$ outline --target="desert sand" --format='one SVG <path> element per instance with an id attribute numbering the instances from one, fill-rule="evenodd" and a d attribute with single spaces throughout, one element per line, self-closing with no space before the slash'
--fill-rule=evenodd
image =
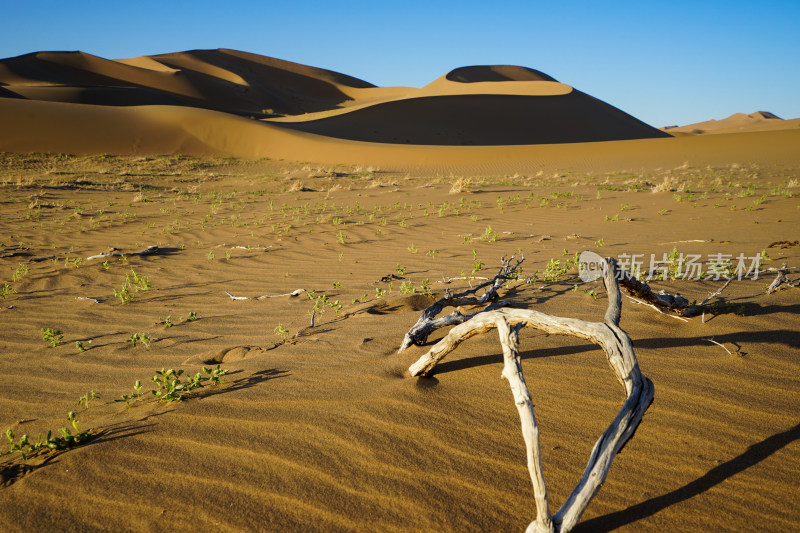
<path id="1" fill-rule="evenodd" d="M 223 49 L 111 61 L 81 53 L 39 53 L 0 61 L 0 184 L 4 193 L 0 222 L 0 430 L 30 437 L 71 426 L 69 411 L 91 438 L 67 449 L 23 458 L 17 453 L 1 457 L 0 514 L 5 531 L 143 531 L 179 527 L 206 531 L 522 531 L 536 516 L 518 417 L 507 382 L 500 378 L 502 355 L 495 333 L 473 337 L 441 363 L 430 377 L 410 378 L 407 368 L 448 332 L 438 329 L 427 344 L 396 353 L 404 334 L 434 299 L 480 281 L 451 278 L 493 276 L 503 256 L 525 255 L 524 275 L 500 291 L 512 306 L 598 322 L 608 303 L 601 281 L 582 282 L 572 267 L 555 278 L 546 274 L 586 249 L 610 257 L 684 255 L 763 255 L 762 270 L 800 266 L 800 129 L 673 137 L 534 69 L 506 66 L 457 68 L 423 88 L 379 87 L 343 74 Z M 800 385 L 798 288 L 784 286 L 767 295 L 774 273 L 732 281 L 705 315 L 682 320 L 624 298 L 621 326 L 630 335 L 643 373 L 655 383 L 655 399 L 575 531 L 794 531 L 800 523 Z M 583 340 L 522 330 L 522 362 L 540 425 L 545 477 L 555 511 L 579 479 L 594 442 L 615 416 L 625 396 L 599 349 Z M 187 377 L 218 364 L 229 373 L 182 401 L 159 402 L 150 392 L 156 370 L 183 369 Z M 722 286 L 725 279 L 654 279 L 651 286 L 700 301 Z M 464 120 L 465 109 L 478 106 L 474 120 Z M 135 255 L 155 245 L 156 254 Z"/>

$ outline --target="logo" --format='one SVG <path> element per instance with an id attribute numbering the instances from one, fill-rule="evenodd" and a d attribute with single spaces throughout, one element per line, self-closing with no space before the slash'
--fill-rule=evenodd
<path id="1" fill-rule="evenodd" d="M 579 277 L 584 282 L 588 282 L 593 281 L 602 277 L 607 266 L 606 260 L 595 252 L 589 251 L 583 251 L 579 258 Z"/>

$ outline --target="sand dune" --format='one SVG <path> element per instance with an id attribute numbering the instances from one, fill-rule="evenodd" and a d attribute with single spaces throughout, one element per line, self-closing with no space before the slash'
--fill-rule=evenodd
<path id="1" fill-rule="evenodd" d="M 220 112 L 171 106 L 109 107 L 9 99 L 0 99 L 0 112 L 11 135 L 0 136 L 0 151 L 25 152 L 39 151 L 80 154 L 181 154 L 201 156 L 223 155 L 250 158 L 268 158 L 315 162 L 325 165 L 347 164 L 372 166 L 419 175 L 498 175 L 562 170 L 593 171 L 670 168 L 689 162 L 695 164 L 725 165 L 733 162 L 795 165 L 800 164 L 800 154 L 792 148 L 800 141 L 799 130 L 586 143 L 508 146 L 445 146 L 399 145 L 343 140 L 289 129 L 283 124 L 251 120 Z"/>
<path id="2" fill-rule="evenodd" d="M 770 112 L 759 111 L 750 114 L 736 113 L 724 119 L 718 120 L 712 120 L 681 126 L 675 126 L 662 129 L 673 135 L 687 134 L 691 135 L 761 131 L 768 131 L 784 129 L 795 129 L 800 127 L 800 119 L 784 120 Z"/>
<path id="3" fill-rule="evenodd" d="M 269 109 L 269 113 L 290 114 L 326 109 L 349 98 L 338 87 L 371 88 L 371 84 L 345 75 L 284 61 L 231 50 L 201 50 L 113 61 L 80 52 L 41 52 L 0 60 L 0 80 L 7 90 L 32 99 L 113 105 L 142 105 L 142 103 L 163 103 L 164 98 L 176 104 L 222 110 L 230 113 L 262 116 Z M 155 94 L 162 93 L 162 102 L 154 102 Z M 74 93 L 84 90 L 80 99 L 76 100 Z M 130 100 L 118 94 L 122 88 Z M 31 93 L 30 86 L 39 88 Z"/>
<path id="4" fill-rule="evenodd" d="M 425 145 L 518 145 L 605 141 L 662 137 L 657 130 L 610 106 L 577 91 L 572 91 L 568 94 L 552 96 L 462 95 L 409 98 L 376 104 L 327 118 L 287 123 L 291 128 L 330 137 L 381 143 Z"/>
<path id="5" fill-rule="evenodd" d="M 663 137 L 667 135 L 610 106 L 533 69 L 508 65 L 463 67 L 450 72 L 422 88 L 379 88 L 347 75 L 247 53 L 230 50 L 199 50 L 114 61 L 79 52 L 41 52 L 0 61 L 0 78 L 5 94 L 33 100 L 113 106 L 176 105 L 199 107 L 258 118 L 283 115 L 285 127 L 333 138 L 395 144 L 444 145 L 511 145 L 603 141 Z"/>

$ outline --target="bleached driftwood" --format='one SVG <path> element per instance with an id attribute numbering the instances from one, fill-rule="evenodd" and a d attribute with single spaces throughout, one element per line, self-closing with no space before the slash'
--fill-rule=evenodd
<path id="1" fill-rule="evenodd" d="M 712 338 L 708 338 L 706 339 L 702 339 L 705 340 L 721 347 L 730 355 L 732 355 L 732 352 L 729 350 L 722 344 L 716 341 Z"/>
<path id="2" fill-rule="evenodd" d="M 501 260 L 501 266 L 497 275 L 492 279 L 457 294 L 451 294 L 447 290 L 444 296 L 423 311 L 417 322 L 405 335 L 398 352 L 402 352 L 412 344 L 423 345 L 432 331 L 442 327 L 463 323 L 480 313 L 507 306 L 509 302 L 499 301 L 498 289 L 507 281 L 519 275 L 521 265 L 525 260 L 524 256 L 512 265 L 515 255 L 507 260 L 504 256 Z M 485 304 L 491 302 L 485 308 L 470 314 L 464 315 L 457 309 L 449 315 L 436 319 L 435 317 L 446 307 L 457 307 L 463 305 L 475 306 Z M 478 291 L 488 287 L 487 291 L 479 297 L 474 296 Z"/>
<path id="3" fill-rule="evenodd" d="M 652 382 L 641 373 L 629 336 L 619 326 L 621 311 L 621 295 L 617 279 L 617 262 L 613 258 L 608 260 L 603 280 L 610 299 L 604 321 L 595 323 L 573 318 L 562 318 L 527 309 L 505 309 L 480 313 L 468 321 L 456 326 L 413 365 L 408 369 L 412 376 L 424 375 L 430 372 L 438 362 L 465 340 L 475 335 L 497 328 L 504 355 L 503 377 L 508 379 L 520 416 L 523 435 L 526 444 L 528 464 L 535 495 L 537 517 L 527 528 L 528 533 L 566 532 L 573 528 L 586 508 L 605 480 L 614 457 L 632 436 L 653 399 L 654 390 Z M 532 327 L 548 333 L 574 336 L 588 340 L 602 347 L 610 365 L 620 383 L 624 386 L 627 398 L 618 414 L 595 444 L 582 478 L 556 514 L 550 514 L 546 487 L 540 457 L 539 432 L 529 391 L 525 382 L 520 362 L 518 332 L 523 327 Z"/>
<path id="4" fill-rule="evenodd" d="M 240 249 L 245 250 L 268 250 L 272 248 L 272 245 L 268 246 L 255 246 L 233 245 L 229 245 L 225 243 L 215 246 L 218 248 Z"/>
<path id="5" fill-rule="evenodd" d="M 236 296 L 227 291 L 223 291 L 233 300 L 260 300 L 270 298 L 283 297 L 285 296 L 294 297 L 305 292 L 305 289 L 298 289 L 289 293 L 274 295 L 263 295 L 254 297 L 242 296 Z"/>
<path id="6" fill-rule="evenodd" d="M 147 248 L 147 249 L 137 252 L 127 252 L 129 253 L 120 252 L 115 248 L 111 248 L 109 251 L 87 257 L 86 261 L 111 257 L 134 256 L 144 256 L 157 254 L 159 251 L 159 247 L 154 245 Z"/>
<path id="7" fill-rule="evenodd" d="M 779 269 L 770 269 L 766 272 L 777 272 L 776 278 L 773 281 L 768 287 L 766 293 L 770 294 L 778 289 L 784 283 L 791 287 L 800 285 L 800 278 L 790 280 L 786 275 L 786 274 L 795 270 L 796 269 L 789 268 L 788 269 L 785 264 Z"/>

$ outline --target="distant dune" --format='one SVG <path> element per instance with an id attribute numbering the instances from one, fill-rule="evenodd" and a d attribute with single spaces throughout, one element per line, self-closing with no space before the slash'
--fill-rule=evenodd
<path id="1" fill-rule="evenodd" d="M 784 120 L 772 113 L 764 111 L 759 111 L 749 114 L 737 113 L 720 120 L 711 120 L 687 125 L 662 128 L 662 130 L 672 134 L 687 134 L 692 135 L 722 133 L 730 133 L 752 131 L 765 131 L 785 129 L 797 129 L 800 125 L 800 118 L 788 120 Z"/>
<path id="2" fill-rule="evenodd" d="M 316 118 L 291 123 L 294 129 L 327 136 L 371 142 L 429 145 L 511 145 L 586 142 L 666 137 L 664 133 L 605 103 L 563 84 L 544 74 L 529 68 L 508 66 L 474 66 L 456 69 L 419 90 L 410 90 L 401 98 L 381 101 L 330 117 Z"/>
<path id="3" fill-rule="evenodd" d="M 797 142 L 797 129 L 769 139 L 762 137 L 709 142 L 679 141 L 670 134 L 685 135 L 681 127 L 663 132 L 540 71 L 521 66 L 493 65 L 459 67 L 421 87 L 380 87 L 345 74 L 234 50 L 202 50 L 111 60 L 80 52 L 41 52 L 0 60 L 0 114 L 5 129 L 0 134 L 0 151 L 88 154 L 174 154 L 280 158 L 321 163 L 378 165 L 415 172 L 449 172 L 467 174 L 493 174 L 538 171 L 545 167 L 603 169 L 679 165 L 688 159 L 709 164 L 735 157 L 750 161 L 792 157 L 788 148 Z M 764 114 L 736 120 L 768 124 L 788 122 Z"/>
<path id="4" fill-rule="evenodd" d="M 234 50 L 219 49 L 191 51 L 118 60 L 109 60 L 81 52 L 38 52 L 0 61 L 0 81 L 3 97 L 42 101 L 109 106 L 165 105 L 203 108 L 258 119 L 285 117 L 281 127 L 337 138 L 386 143 L 452 145 L 492 145 L 578 142 L 665 137 L 665 133 L 647 125 L 625 113 L 531 68 L 506 65 L 461 67 L 450 72 L 423 88 L 378 88 L 368 82 L 339 73 Z"/>
<path id="5" fill-rule="evenodd" d="M 102 105 L 180 105 L 214 109 L 241 115 L 258 115 L 270 113 L 291 114 L 328 109 L 350 98 L 340 88 L 362 88 L 373 87 L 369 83 L 342 74 L 267 57 L 231 50 L 199 50 L 120 60 L 109 60 L 81 52 L 41 52 L 0 60 L 0 81 L 6 92 L 30 99 Z"/>

